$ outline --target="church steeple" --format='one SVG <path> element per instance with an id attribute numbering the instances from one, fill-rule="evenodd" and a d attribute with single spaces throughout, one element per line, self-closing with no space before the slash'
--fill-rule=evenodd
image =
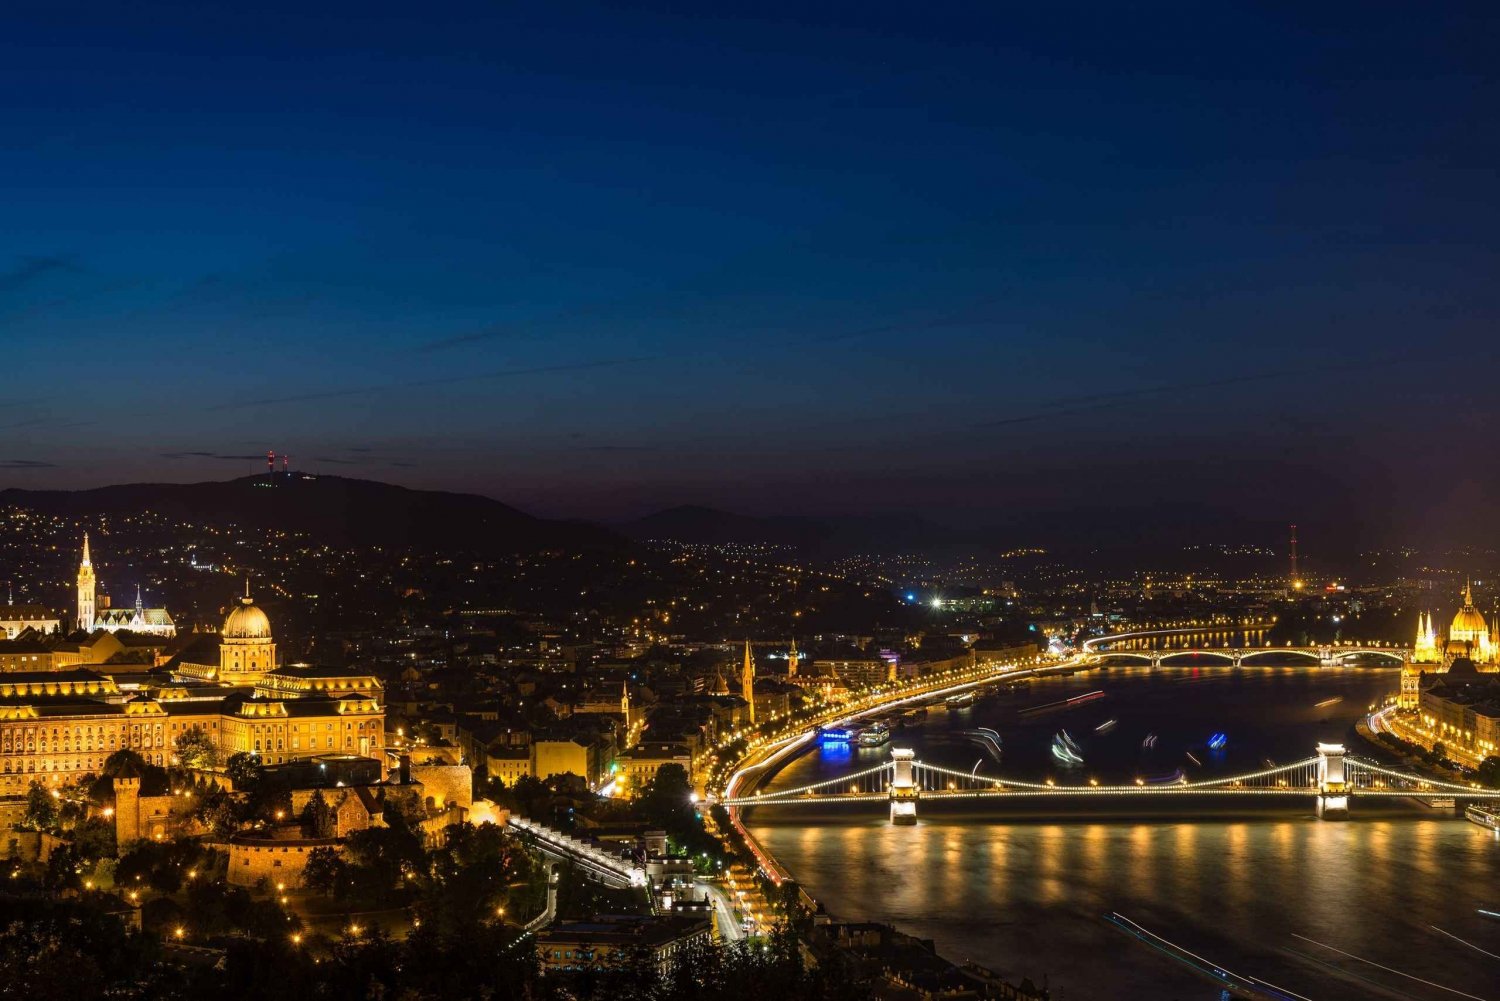
<path id="1" fill-rule="evenodd" d="M 788 678 L 794 678 L 797 674 L 800 659 L 796 644 L 795 637 L 792 637 L 788 657 L 788 670 L 787 674 Z"/>
<path id="2" fill-rule="evenodd" d="M 90 633 L 94 630 L 96 605 L 96 579 L 91 561 L 88 532 L 84 532 L 83 541 L 82 556 L 76 580 L 77 588 L 77 627 L 81 632 Z"/>

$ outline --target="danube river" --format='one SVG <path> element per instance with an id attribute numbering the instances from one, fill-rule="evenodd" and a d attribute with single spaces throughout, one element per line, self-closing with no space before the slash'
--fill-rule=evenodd
<path id="1" fill-rule="evenodd" d="M 1500 909 L 1500 840 L 1450 812 L 1402 803 L 1378 806 L 1357 803 L 1348 822 L 1318 821 L 1307 803 L 1182 800 L 1075 805 L 1016 803 L 922 805 L 916 827 L 893 827 L 873 807 L 757 808 L 748 820 L 762 842 L 836 918 L 882 920 L 934 941 L 951 960 L 974 960 L 1010 978 L 1047 979 L 1055 999 L 1219 998 L 1219 988 L 1178 960 L 1104 921 L 1112 911 L 1236 974 L 1253 976 L 1308 999 L 1500 997 L 1500 923 L 1476 912 Z M 893 746 L 914 747 L 920 760 L 990 775 L 1075 782 L 1126 782 L 1183 772 L 1191 780 L 1309 758 L 1318 741 L 1347 742 L 1352 753 L 1368 753 L 1351 734 L 1351 723 L 1398 683 L 1394 670 L 1209 669 L 1116 669 L 1037 681 L 1019 690 L 991 692 L 970 709 L 935 708 L 895 732 L 893 743 L 879 749 L 817 748 L 786 766 L 768 787 L 796 786 L 883 761 Z M 1065 770 L 1050 749 L 1064 728 L 1082 752 L 1084 765 Z M 1098 689 L 1106 696 L 1060 711 L 1026 715 L 1020 710 Z M 1001 757 L 965 733 L 992 727 L 1002 738 Z M 1228 738 L 1219 752 L 1205 746 L 1215 732 Z"/>

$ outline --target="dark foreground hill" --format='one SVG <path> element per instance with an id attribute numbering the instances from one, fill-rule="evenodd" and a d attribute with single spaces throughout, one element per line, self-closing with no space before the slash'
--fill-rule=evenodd
<path id="1" fill-rule="evenodd" d="M 411 489 L 373 481 L 293 473 L 186 484 L 127 484 L 80 491 L 37 491 L 17 489 L 0 490 L 0 505 L 24 507 L 46 513 L 74 516 L 104 514 L 121 515 L 148 511 L 183 520 L 211 523 L 231 522 L 246 526 L 308 533 L 318 541 L 336 545 L 408 546 L 489 554 L 557 549 L 571 551 L 627 546 L 621 536 L 591 524 L 537 518 L 495 500 L 477 495 Z"/>

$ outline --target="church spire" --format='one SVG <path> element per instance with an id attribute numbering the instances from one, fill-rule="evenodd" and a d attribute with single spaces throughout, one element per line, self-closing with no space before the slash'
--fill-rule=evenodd
<path id="1" fill-rule="evenodd" d="M 82 556 L 76 580 L 77 608 L 76 624 L 79 631 L 92 634 L 95 623 L 96 589 L 97 583 L 91 560 L 88 534 L 85 530 L 83 537 L 83 545 Z"/>
<path id="2" fill-rule="evenodd" d="M 794 678 L 797 674 L 800 659 L 796 644 L 795 637 L 792 637 L 788 657 L 788 678 Z"/>

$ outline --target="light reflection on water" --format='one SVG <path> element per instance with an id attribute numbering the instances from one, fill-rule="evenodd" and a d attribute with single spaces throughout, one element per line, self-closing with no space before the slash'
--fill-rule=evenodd
<path id="1" fill-rule="evenodd" d="M 1477 825 L 1420 807 L 1355 805 L 1356 817 L 1342 824 L 1317 821 L 1309 804 L 1195 807 L 1194 823 L 1165 810 L 1147 818 L 1093 805 L 1085 812 L 1009 805 L 959 812 L 924 804 L 915 827 L 891 827 L 882 815 L 765 809 L 751 818 L 759 837 L 837 918 L 887 920 L 936 944 L 954 960 L 973 959 L 1015 979 L 1047 977 L 1058 998 L 1216 998 L 1213 985 L 1101 921 L 1115 910 L 1231 969 L 1316 998 L 1455 997 L 1294 939 L 1293 932 L 1479 997 L 1500 998 L 1500 963 L 1431 930 L 1434 925 L 1491 952 L 1500 952 L 1500 924 L 1477 916 L 1476 908 L 1500 909 L 1500 843 Z M 1127 672 L 1077 678 L 1037 691 L 985 702 L 964 720 L 936 710 L 924 726 L 899 733 L 895 744 L 917 747 L 922 760 L 970 765 L 969 749 L 953 736 L 965 726 L 993 725 L 1005 736 L 1006 761 L 995 771 L 1030 778 L 1046 770 L 1045 745 L 1057 720 L 1029 727 L 1017 720 L 1013 708 L 1057 697 L 1052 692 L 1106 687 L 1120 739 L 1092 747 L 1089 766 L 1129 772 L 1144 732 L 1162 732 L 1180 749 L 1184 733 L 1229 729 L 1232 742 L 1226 770 L 1265 755 L 1285 762 L 1307 754 L 1315 740 L 1344 739 L 1350 718 L 1395 681 L 1391 672 L 1334 671 L 1201 674 L 1191 681 Z M 796 785 L 878 760 L 889 748 L 827 770 L 815 754 L 790 765 L 775 783 Z M 1309 707 L 1334 693 L 1346 696 L 1337 721 Z"/>

